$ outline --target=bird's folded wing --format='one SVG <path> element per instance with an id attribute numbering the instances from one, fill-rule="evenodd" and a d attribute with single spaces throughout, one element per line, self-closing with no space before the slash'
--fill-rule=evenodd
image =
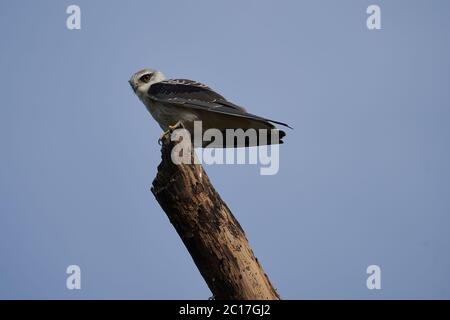
<path id="1" fill-rule="evenodd" d="M 246 112 L 245 109 L 230 102 L 207 86 L 195 81 L 184 79 L 172 79 L 152 84 L 149 89 L 148 94 L 149 98 L 158 102 L 175 104 L 179 106 L 211 112 L 255 120 L 255 121 L 270 122 L 285 126 L 291 128 L 287 124 L 257 116 Z"/>

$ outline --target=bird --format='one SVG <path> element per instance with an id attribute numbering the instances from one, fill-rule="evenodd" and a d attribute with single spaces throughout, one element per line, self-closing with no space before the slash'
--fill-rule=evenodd
<path id="1" fill-rule="evenodd" d="M 225 136 L 228 129 L 245 131 L 251 129 L 258 133 L 256 139 L 241 139 L 234 138 L 231 142 L 224 139 L 220 147 L 248 147 L 283 143 L 282 138 L 286 135 L 285 131 L 277 129 L 274 124 L 280 125 L 293 129 L 288 124 L 248 113 L 246 109 L 231 102 L 205 84 L 190 79 L 167 79 L 162 72 L 147 68 L 134 73 L 130 78 L 129 83 L 133 91 L 145 106 L 148 111 L 164 132 L 162 136 L 167 132 L 180 127 L 187 129 L 192 136 L 194 132 L 194 121 L 201 121 L 202 134 L 209 129 L 217 129 Z M 219 147 L 215 144 L 203 141 L 201 147 Z"/>

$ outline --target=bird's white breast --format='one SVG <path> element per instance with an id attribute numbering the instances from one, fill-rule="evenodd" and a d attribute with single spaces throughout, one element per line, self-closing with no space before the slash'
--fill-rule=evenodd
<path id="1" fill-rule="evenodd" d="M 164 131 L 168 130 L 168 127 L 174 125 L 180 121 L 184 123 L 191 122 L 197 120 L 197 116 L 190 111 L 180 109 L 183 107 L 177 107 L 170 104 L 163 103 L 154 101 L 146 98 L 144 102 L 148 111 L 149 111 L 153 118 L 157 121 L 160 126 Z"/>

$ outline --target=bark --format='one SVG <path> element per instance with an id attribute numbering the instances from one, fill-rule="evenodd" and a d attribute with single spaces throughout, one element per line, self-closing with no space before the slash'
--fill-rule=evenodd
<path id="1" fill-rule="evenodd" d="M 164 211 L 188 250 L 201 274 L 212 292 L 214 299 L 223 300 L 233 299 L 242 300 L 276 300 L 280 298 L 253 252 L 242 228 L 220 196 L 215 190 L 202 166 L 198 164 L 174 164 L 171 159 L 171 151 L 176 143 L 171 141 L 168 133 L 162 137 L 162 161 L 158 167 L 158 172 L 151 189 L 153 194 Z M 191 156 L 192 161 L 195 155 Z"/>

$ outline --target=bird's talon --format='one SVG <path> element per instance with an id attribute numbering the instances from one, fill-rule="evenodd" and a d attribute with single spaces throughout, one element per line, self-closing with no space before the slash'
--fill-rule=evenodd
<path id="1" fill-rule="evenodd" d="M 171 131 L 172 131 L 176 129 L 184 127 L 183 126 L 183 125 L 181 121 L 179 121 L 175 124 L 173 125 L 169 125 L 168 127 L 170 132 Z"/>

